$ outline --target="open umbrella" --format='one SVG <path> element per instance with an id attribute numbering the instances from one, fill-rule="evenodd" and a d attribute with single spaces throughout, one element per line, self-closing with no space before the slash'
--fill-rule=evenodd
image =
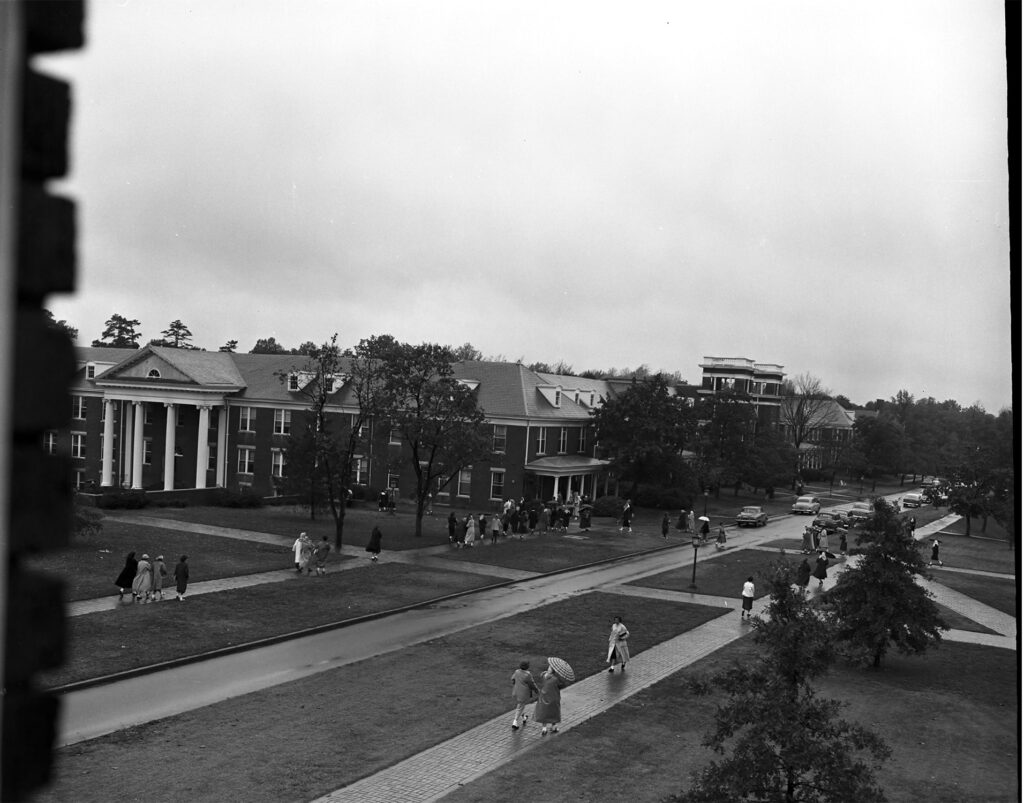
<path id="1" fill-rule="evenodd" d="M 552 670 L 564 680 L 567 682 L 573 682 L 575 679 L 574 671 L 568 663 L 562 659 L 555 657 L 549 657 L 548 662 Z"/>
<path id="2" fill-rule="evenodd" d="M 710 519 L 709 518 L 705 516 L 702 516 L 697 519 L 700 521 L 708 521 L 709 523 Z"/>

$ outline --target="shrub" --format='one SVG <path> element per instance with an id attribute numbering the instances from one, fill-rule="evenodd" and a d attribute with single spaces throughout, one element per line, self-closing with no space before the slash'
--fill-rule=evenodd
<path id="1" fill-rule="evenodd" d="M 99 510 L 94 507 L 87 507 L 79 504 L 75 504 L 74 509 L 74 534 L 77 536 L 87 537 L 97 535 L 102 532 L 102 523 L 103 515 Z"/>
<path id="2" fill-rule="evenodd" d="M 264 506 L 264 501 L 261 496 L 251 491 L 244 491 L 242 492 L 227 492 L 217 500 L 217 504 L 227 507 L 234 508 L 256 508 Z"/>
<path id="3" fill-rule="evenodd" d="M 634 503 L 641 507 L 677 510 L 685 508 L 689 509 L 692 505 L 692 496 L 680 488 L 664 488 L 653 486 L 640 486 L 634 499 Z"/>
<path id="4" fill-rule="evenodd" d="M 114 492 L 102 494 L 97 500 L 96 506 L 105 509 L 140 509 L 146 507 L 150 502 L 146 495 L 145 491 L 126 491 L 124 492 Z"/>
<path id="5" fill-rule="evenodd" d="M 625 500 L 620 497 L 612 495 L 608 495 L 597 498 L 593 505 L 592 517 L 613 517 L 617 518 L 621 515 Z"/>

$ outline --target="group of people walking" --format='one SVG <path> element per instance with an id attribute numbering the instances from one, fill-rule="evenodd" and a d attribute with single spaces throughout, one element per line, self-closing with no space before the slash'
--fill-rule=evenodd
<path id="1" fill-rule="evenodd" d="M 504 502 L 501 511 L 495 511 L 490 514 L 470 512 L 460 519 L 453 510 L 449 513 L 447 521 L 449 543 L 456 548 L 469 548 L 489 536 L 491 544 L 496 544 L 501 537 L 522 539 L 528 534 L 555 532 L 567 532 L 573 520 L 578 520 L 580 531 L 587 532 L 591 529 L 592 512 L 586 498 L 574 493 L 572 501 L 562 502 L 561 496 L 543 505 L 527 504 L 525 499 L 515 500 L 509 499 Z"/>
<path id="2" fill-rule="evenodd" d="M 325 576 L 327 560 L 332 548 L 327 536 L 323 536 L 320 542 L 315 543 L 311 540 L 306 532 L 301 532 L 293 544 L 292 549 L 294 557 L 294 565 L 297 573 L 311 575 L 315 570 L 316 576 Z"/>
<path id="3" fill-rule="evenodd" d="M 522 661 L 511 676 L 512 694 L 515 706 L 511 727 L 514 732 L 526 726 L 530 717 L 527 711 L 528 706 L 535 703 L 533 714 L 534 721 L 542 725 L 541 736 L 558 732 L 558 727 L 562 720 L 561 709 L 561 692 L 574 678 L 571 668 L 559 658 L 547 658 L 547 665 L 538 683 L 530 672 L 530 661 Z M 609 665 L 608 673 L 614 673 L 617 664 L 623 672 L 629 660 L 628 640 L 630 633 L 621 617 L 615 616 L 612 622 L 609 634 L 606 661 Z"/>
<path id="4" fill-rule="evenodd" d="M 119 601 L 123 601 L 125 594 L 130 592 L 132 601 L 142 603 L 163 601 L 163 579 L 169 575 L 162 554 L 153 559 L 148 554 L 144 554 L 137 560 L 133 551 L 126 555 L 125 565 L 114 581 L 119 590 Z M 177 599 L 183 602 L 189 578 L 188 556 L 182 555 L 173 570 Z"/>

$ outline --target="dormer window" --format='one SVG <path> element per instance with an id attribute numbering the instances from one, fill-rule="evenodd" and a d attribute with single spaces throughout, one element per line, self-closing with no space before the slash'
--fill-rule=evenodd
<path id="1" fill-rule="evenodd" d="M 298 391 L 300 388 L 299 382 L 299 378 L 297 374 L 290 374 L 288 377 L 288 391 Z"/>
<path id="2" fill-rule="evenodd" d="M 554 396 L 554 407 L 560 407 L 561 397 L 561 391 L 556 388 Z"/>
<path id="3" fill-rule="evenodd" d="M 86 365 L 86 378 L 91 379 L 95 377 L 96 367 L 94 363 L 90 363 Z"/>
<path id="4" fill-rule="evenodd" d="M 324 388 L 327 393 L 333 393 L 335 388 L 335 380 L 334 376 L 328 376 L 324 378 Z"/>
<path id="5" fill-rule="evenodd" d="M 590 407 L 594 407 L 595 403 L 595 393 L 591 391 L 590 396 L 590 400 L 589 405 Z"/>
<path id="6" fill-rule="evenodd" d="M 154 368 L 149 371 L 147 375 L 148 378 L 160 378 L 161 376 L 160 371 Z"/>
<path id="7" fill-rule="evenodd" d="M 579 391 L 578 390 L 574 392 L 574 403 L 578 404 L 579 403 L 580 395 Z"/>

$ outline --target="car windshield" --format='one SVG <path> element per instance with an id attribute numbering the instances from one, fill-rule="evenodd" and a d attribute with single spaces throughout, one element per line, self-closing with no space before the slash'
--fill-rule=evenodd
<path id="1" fill-rule="evenodd" d="M 743 513 L 756 514 L 760 512 L 760 508 L 756 507 L 744 507 L 742 511 Z"/>
<path id="2" fill-rule="evenodd" d="M 804 497 L 799 497 L 796 501 L 798 504 L 803 503 L 809 504 L 812 503 L 812 497 L 806 496 L 802 496 Z"/>

